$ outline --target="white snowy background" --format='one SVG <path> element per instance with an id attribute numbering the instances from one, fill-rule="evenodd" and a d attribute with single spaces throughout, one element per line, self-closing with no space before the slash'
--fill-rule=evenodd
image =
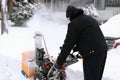
<path id="1" fill-rule="evenodd" d="M 29 80 L 21 74 L 21 66 L 22 52 L 32 50 L 34 50 L 34 39 L 33 37 L 35 32 L 37 31 L 42 32 L 45 38 L 46 43 L 49 54 L 55 57 L 57 57 L 58 53 L 60 52 L 59 47 L 62 46 L 63 42 L 64 41 L 67 29 L 67 25 L 69 22 L 65 17 L 65 12 L 53 12 L 46 10 L 46 8 L 41 9 L 43 10 L 38 10 L 31 19 L 27 22 L 26 23 L 27 27 L 15 27 L 9 26 L 8 31 L 9 29 L 9 33 L 8 34 L 4 33 L 4 34 L 0 36 L 0 76 L 0 80 Z M 115 49 L 111 49 L 108 53 L 106 64 L 102 80 L 120 80 L 120 46 Z M 105 36 L 120 36 L 120 14 L 112 18 L 107 22 L 101 26 L 101 28 Z M 79 62 L 72 65 L 68 67 L 66 71 L 67 73 L 67 79 L 65 80 L 84 80 L 83 77 L 82 60 L 79 61 Z M 9 25 L 11 24 L 10 22 Z"/>

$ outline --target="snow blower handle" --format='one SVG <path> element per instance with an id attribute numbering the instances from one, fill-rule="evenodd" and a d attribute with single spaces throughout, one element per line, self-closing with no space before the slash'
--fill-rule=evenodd
<path id="1" fill-rule="evenodd" d="M 73 48 L 71 54 L 70 52 L 70 56 L 72 56 L 72 57 L 81 59 L 82 57 L 79 52 L 75 55 L 74 53 L 78 51 L 78 47 L 75 45 Z M 62 48 L 63 47 L 60 47 L 60 51 Z"/>
<path id="2" fill-rule="evenodd" d="M 54 63 L 52 67 L 50 69 L 47 75 L 48 80 L 60 80 L 61 73 L 62 69 L 59 69 L 57 63 Z"/>

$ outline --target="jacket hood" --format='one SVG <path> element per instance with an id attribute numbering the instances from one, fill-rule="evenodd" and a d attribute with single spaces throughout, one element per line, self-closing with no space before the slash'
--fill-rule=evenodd
<path id="1" fill-rule="evenodd" d="M 72 20 L 79 15 L 83 14 L 85 12 L 81 9 L 79 9 L 73 6 L 68 6 L 66 10 L 66 18 L 70 18 L 70 20 Z"/>

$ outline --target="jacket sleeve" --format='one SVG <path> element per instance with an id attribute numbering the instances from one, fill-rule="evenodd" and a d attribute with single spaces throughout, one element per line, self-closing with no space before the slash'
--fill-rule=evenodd
<path id="1" fill-rule="evenodd" d="M 65 40 L 64 39 L 64 44 L 63 45 L 60 53 L 57 59 L 57 63 L 61 66 L 63 65 L 72 48 L 73 48 L 77 40 L 77 34 L 78 36 L 77 31 L 77 29 L 75 25 L 71 23 L 69 23 L 68 26 L 68 28 Z"/>

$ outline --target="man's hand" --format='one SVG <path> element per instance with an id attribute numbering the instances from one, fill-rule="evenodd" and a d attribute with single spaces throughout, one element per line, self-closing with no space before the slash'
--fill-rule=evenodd
<path id="1" fill-rule="evenodd" d="M 57 65 L 58 66 L 57 64 L 53 64 L 53 65 L 49 71 L 47 76 L 48 78 L 48 80 L 56 80 L 60 78 L 60 75 L 61 69 L 58 69 Z"/>

